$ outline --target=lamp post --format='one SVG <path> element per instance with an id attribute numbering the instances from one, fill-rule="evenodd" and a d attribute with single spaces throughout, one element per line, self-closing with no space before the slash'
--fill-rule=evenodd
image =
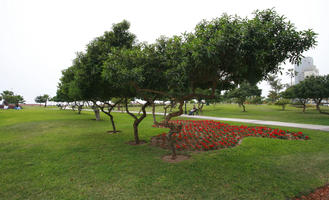
<path id="1" fill-rule="evenodd" d="M 186 103 L 186 101 L 184 101 L 185 107 L 185 114 L 187 114 Z"/>

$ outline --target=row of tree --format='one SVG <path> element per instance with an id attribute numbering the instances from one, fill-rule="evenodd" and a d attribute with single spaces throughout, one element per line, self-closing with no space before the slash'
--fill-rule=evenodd
<path id="1" fill-rule="evenodd" d="M 116 131 L 111 111 L 119 103 L 123 103 L 127 113 L 134 118 L 134 131 L 135 143 L 139 144 L 138 125 L 146 116 L 145 107 L 154 105 L 155 100 L 169 100 L 177 106 L 178 110 L 168 113 L 163 121 L 159 122 L 153 114 L 154 124 L 170 128 L 167 138 L 171 141 L 172 135 L 180 131 L 181 126 L 170 123 L 170 118 L 182 115 L 184 102 L 193 99 L 212 99 L 221 91 L 231 89 L 238 85 L 244 91 L 244 82 L 254 86 L 257 82 L 267 78 L 269 74 L 274 74 L 282 69 L 278 66 L 287 60 L 293 63 L 298 63 L 302 57 L 302 53 L 316 44 L 315 38 L 316 34 L 311 30 L 297 31 L 295 26 L 271 9 L 262 11 L 255 11 L 252 19 L 235 16 L 224 15 L 209 21 L 204 20 L 197 24 L 193 32 L 171 37 L 160 37 L 154 44 L 138 43 L 135 35 L 128 31 L 130 24 L 126 21 L 113 25 L 112 30 L 105 33 L 101 36 L 96 38 L 87 45 L 85 52 L 78 52 L 72 66 L 63 71 L 58 88 L 57 94 L 54 100 L 61 102 L 87 101 L 91 103 L 97 117 L 97 110 L 100 109 L 110 117 L 114 131 Z M 139 116 L 130 112 L 128 108 L 128 101 L 133 98 L 139 98 L 145 101 L 141 109 L 143 114 Z M 174 158 L 175 154 L 174 142 L 170 142 Z"/>

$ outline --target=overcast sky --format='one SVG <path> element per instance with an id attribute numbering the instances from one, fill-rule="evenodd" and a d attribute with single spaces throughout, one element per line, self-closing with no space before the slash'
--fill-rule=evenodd
<path id="1" fill-rule="evenodd" d="M 250 16 L 253 11 L 257 9 L 275 8 L 278 13 L 287 17 L 300 30 L 311 28 L 318 34 L 318 45 L 303 55 L 313 57 L 314 63 L 319 70 L 321 75 L 329 73 L 328 59 L 329 53 L 329 29 L 328 25 L 329 13 L 329 1 L 323 0 L 304 1 L 300 0 L 275 0 L 271 1 L 258 0 L 235 0 L 209 1 L 205 0 L 199 1 L 186 0 L 147 1 L 141 0 L 130 1 L 92 0 L 88 1 L 78 0 L 0 0 L 0 93 L 4 90 L 10 90 L 22 95 L 28 103 L 33 103 L 36 96 L 49 93 L 52 97 L 56 94 L 57 84 L 61 75 L 61 70 L 65 69 L 71 65 L 76 52 L 84 50 L 87 43 L 96 37 L 111 29 L 113 23 L 117 23 L 125 19 L 131 22 L 131 32 L 137 35 L 138 40 L 152 43 L 161 35 L 170 36 L 187 31 L 192 31 L 196 24 L 203 19 L 210 19 L 221 16 L 223 13 L 236 14 L 242 17 Z M 265 84 L 261 84 L 265 95 L 269 89 Z M 289 82 L 288 77 L 282 77 L 284 82 Z M 285 68 L 293 67 L 288 64 Z"/>

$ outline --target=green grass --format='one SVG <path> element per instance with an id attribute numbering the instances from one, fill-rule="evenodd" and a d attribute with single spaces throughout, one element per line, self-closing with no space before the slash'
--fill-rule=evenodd
<path id="1" fill-rule="evenodd" d="M 127 145 L 126 142 L 133 139 L 132 118 L 125 114 L 115 113 L 117 125 L 122 132 L 113 136 L 105 132 L 111 129 L 108 119 L 102 115 L 103 121 L 95 121 L 91 112 L 83 112 L 80 116 L 70 110 L 64 111 L 36 108 L 27 108 L 21 111 L 7 110 L 0 110 L 0 199 L 277 199 L 287 199 L 299 194 L 306 193 L 329 182 L 329 133 L 325 132 L 288 128 L 293 131 L 302 131 L 312 139 L 307 141 L 294 141 L 260 138 L 245 138 L 240 146 L 234 148 L 200 153 L 190 153 L 191 159 L 175 164 L 166 163 L 161 160 L 162 156 L 167 155 L 169 151 L 154 147 L 147 144 L 136 146 Z M 149 115 L 142 123 L 140 129 L 140 139 L 148 140 L 155 135 L 166 131 L 166 129 L 152 128 L 152 120 Z"/>
<path id="2" fill-rule="evenodd" d="M 235 104 L 218 104 L 215 106 L 211 105 L 209 106 L 205 106 L 202 115 L 223 117 L 234 118 L 256 119 L 260 120 L 275 121 L 290 122 L 310 124 L 329 125 L 329 115 L 324 114 L 320 114 L 314 107 L 308 108 L 304 114 L 301 108 L 298 108 L 288 105 L 284 111 L 282 110 L 281 106 L 269 105 L 246 105 L 247 112 L 242 112 L 242 108 Z M 322 110 L 326 110 L 329 108 L 323 107 Z"/>
<path id="3" fill-rule="evenodd" d="M 303 113 L 301 108 L 297 108 L 289 105 L 285 107 L 287 108 L 283 112 L 281 106 L 271 105 L 255 105 L 247 104 L 246 107 L 247 112 L 242 112 L 242 108 L 235 104 L 214 104 L 208 106 L 204 105 L 203 112 L 199 115 L 219 117 L 233 118 L 250 119 L 254 119 L 270 121 L 274 121 L 289 122 L 310 124 L 325 125 L 329 125 L 329 115 L 325 114 L 320 114 L 315 108 L 315 106 L 307 108 L 305 113 Z M 165 112 L 162 106 L 156 106 L 156 112 Z M 321 110 L 329 112 L 329 108 L 322 105 Z M 187 112 L 192 109 L 193 105 L 189 103 L 187 107 Z M 129 109 L 139 111 L 140 108 L 135 107 Z M 151 112 L 151 108 L 147 108 L 147 111 Z"/>

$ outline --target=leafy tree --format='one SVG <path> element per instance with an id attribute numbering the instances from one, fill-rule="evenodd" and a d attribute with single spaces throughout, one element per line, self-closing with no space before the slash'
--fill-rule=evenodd
<path id="1" fill-rule="evenodd" d="M 225 95 L 230 98 L 234 98 L 237 103 L 241 106 L 243 107 L 243 112 L 246 112 L 245 107 L 244 103 L 245 103 L 248 97 L 253 97 L 257 96 L 260 97 L 261 93 L 261 89 L 260 89 L 255 85 L 251 85 L 245 82 L 243 83 L 241 83 L 240 86 L 230 91 Z"/>
<path id="2" fill-rule="evenodd" d="M 47 105 L 48 100 L 50 100 L 51 99 L 49 95 L 47 94 L 43 94 L 45 95 L 38 96 L 35 98 L 35 102 L 38 103 L 40 103 L 41 106 L 41 103 L 44 103 L 44 107 L 48 106 Z"/>
<path id="3" fill-rule="evenodd" d="M 73 79 L 74 81 L 74 66 L 72 66 L 62 71 L 62 77 L 60 78 L 60 82 L 58 85 L 58 89 L 56 94 L 57 98 L 60 102 L 73 102 L 74 100 L 72 96 L 70 94 L 70 89 L 72 82 Z"/>
<path id="4" fill-rule="evenodd" d="M 217 90 L 216 88 L 215 93 L 213 98 L 208 98 L 206 101 L 206 102 L 211 103 L 215 105 L 220 102 L 223 101 L 223 98 L 221 94 L 220 90 Z"/>
<path id="5" fill-rule="evenodd" d="M 111 81 L 105 81 L 102 77 L 103 66 L 109 55 L 113 50 L 123 48 L 127 49 L 131 48 L 135 42 L 136 36 L 129 31 L 130 25 L 128 21 L 125 20 L 117 24 L 113 24 L 111 31 L 106 31 L 103 35 L 96 38 L 87 45 L 86 54 L 79 53 L 75 62 L 76 69 L 75 80 L 80 96 L 84 99 L 92 102 L 95 113 L 96 115 L 99 109 L 109 117 L 113 128 L 113 132 L 117 132 L 113 116 L 111 113 L 114 108 L 123 101 L 123 95 L 119 87 L 116 88 Z"/>
<path id="6" fill-rule="evenodd" d="M 1 93 L 1 94 L 3 101 L 3 103 L 4 105 L 13 104 L 18 107 L 19 105 L 19 103 L 23 103 L 25 102 L 24 98 L 20 95 L 18 95 L 14 94 L 14 92 L 7 90 L 6 90 Z"/>
<path id="7" fill-rule="evenodd" d="M 298 84 L 291 87 L 287 88 L 287 90 L 282 93 L 282 96 L 285 98 L 294 99 L 292 100 L 296 101 L 303 106 L 303 111 L 304 113 L 306 109 L 306 105 L 309 100 L 309 97 L 306 92 L 307 88 L 304 81 L 303 81 L 299 83 Z"/>
<path id="8" fill-rule="evenodd" d="M 43 104 L 42 96 L 38 96 L 34 99 L 35 101 L 35 102 L 40 104 L 40 107 L 42 102 Z"/>
<path id="9" fill-rule="evenodd" d="M 282 110 L 285 110 L 286 105 L 291 103 L 289 99 L 286 99 L 282 98 L 278 100 L 275 102 L 275 106 L 276 105 L 282 106 Z"/>
<path id="10" fill-rule="evenodd" d="M 291 80 L 290 84 L 290 88 L 292 85 L 292 81 L 293 77 L 295 77 L 296 76 L 298 72 L 297 72 L 292 68 L 288 69 L 288 71 L 286 72 L 286 76 L 287 74 L 289 76 Z"/>
<path id="11" fill-rule="evenodd" d="M 321 113 L 326 113 L 321 111 L 320 106 L 323 99 L 328 98 L 329 98 L 329 75 L 325 75 L 327 76 L 312 76 L 307 78 L 303 81 L 305 85 L 305 90 L 306 96 L 314 101 L 316 105 L 316 109 Z"/>
<path id="12" fill-rule="evenodd" d="M 262 104 L 263 102 L 263 97 L 259 96 L 253 96 L 249 98 L 248 98 L 246 102 L 250 103 L 251 104 Z"/>
<path id="13" fill-rule="evenodd" d="M 280 91 L 284 89 L 285 85 L 281 83 L 281 79 L 279 79 L 277 75 L 271 75 L 270 77 L 269 75 L 267 80 L 270 86 L 271 86 L 271 90 L 269 91 L 268 98 L 272 103 L 276 102 L 280 97 Z"/>
<path id="14" fill-rule="evenodd" d="M 150 71 L 144 71 L 143 65 L 147 64 L 147 59 L 151 51 L 148 45 L 140 44 L 142 45 L 137 45 L 132 48 L 113 49 L 112 53 L 109 55 L 107 60 L 104 65 L 104 69 L 103 76 L 104 80 L 106 80 L 108 85 L 110 85 L 117 90 L 117 97 L 121 97 L 124 98 L 124 103 L 126 111 L 130 116 L 134 118 L 133 126 L 135 143 L 138 144 L 140 143 L 138 131 L 138 126 L 146 116 L 146 107 L 153 104 L 153 102 L 155 99 L 155 94 L 150 94 L 140 93 L 139 95 L 133 87 L 132 83 L 140 85 L 149 85 L 154 84 L 154 87 L 156 87 L 155 81 L 152 78 Z M 145 100 L 145 103 L 141 106 L 142 115 L 139 116 L 129 111 L 129 106 L 128 108 L 129 101 L 136 97 Z"/>

